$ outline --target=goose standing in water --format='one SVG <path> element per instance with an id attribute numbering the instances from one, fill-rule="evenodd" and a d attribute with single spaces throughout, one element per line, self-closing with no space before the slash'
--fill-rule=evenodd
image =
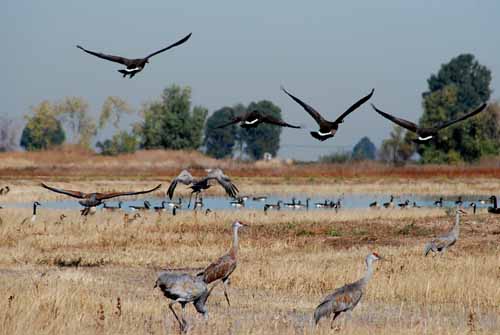
<path id="1" fill-rule="evenodd" d="M 265 201 L 267 200 L 267 196 L 256 196 L 251 199 L 254 201 Z"/>
<path id="2" fill-rule="evenodd" d="M 33 204 L 33 210 L 31 220 L 31 222 L 35 222 L 36 221 L 37 211 L 37 207 L 42 205 L 37 201 L 36 200 Z"/>
<path id="3" fill-rule="evenodd" d="M 179 197 L 177 202 L 173 202 L 171 201 L 167 202 L 168 207 L 173 208 L 181 208 L 182 206 L 182 197 Z"/>
<path id="4" fill-rule="evenodd" d="M 164 206 L 168 203 L 166 201 L 162 201 L 161 204 L 161 206 L 154 206 L 153 210 L 158 213 L 165 212 L 167 209 L 168 208 Z"/>
<path id="5" fill-rule="evenodd" d="M 186 36 L 180 40 L 162 49 L 150 54 L 144 58 L 132 59 L 127 58 L 119 56 L 109 55 L 101 53 L 88 50 L 79 45 L 76 47 L 89 54 L 97 57 L 103 59 L 121 64 L 126 66 L 126 68 L 118 70 L 125 78 L 128 74 L 130 79 L 135 76 L 138 72 L 142 71 L 145 66 L 149 63 L 149 59 L 154 56 L 158 54 L 166 51 L 172 48 L 180 45 L 184 43 L 191 37 L 191 33 Z"/>
<path id="6" fill-rule="evenodd" d="M 408 207 L 410 203 L 410 201 L 408 200 L 404 201 L 406 202 L 400 203 L 398 204 L 398 208 L 399 207 L 402 209 L 404 209 Z"/>
<path id="7" fill-rule="evenodd" d="M 387 208 L 393 208 L 394 206 L 394 197 L 392 194 L 390 197 L 390 201 L 383 204 L 384 207 Z"/>
<path id="8" fill-rule="evenodd" d="M 344 122 L 345 117 L 357 109 L 363 104 L 370 99 L 374 92 L 374 89 L 366 96 L 361 99 L 355 103 L 339 116 L 336 120 L 332 122 L 325 119 L 321 116 L 321 114 L 312 107 L 290 93 L 282 87 L 280 88 L 293 100 L 297 103 L 315 120 L 319 127 L 319 131 L 314 132 L 310 132 L 311 136 L 320 141 L 324 141 L 330 138 L 335 136 L 340 124 Z"/>
<path id="9" fill-rule="evenodd" d="M 488 104 L 484 103 L 475 110 L 456 119 L 450 121 L 444 122 L 438 125 L 426 128 L 420 127 L 416 124 L 410 121 L 405 120 L 391 115 L 384 112 L 378 109 L 372 104 L 372 107 L 377 113 L 396 124 L 414 133 L 418 136 L 418 137 L 412 141 L 418 144 L 425 143 L 430 140 L 437 136 L 439 131 L 461 121 L 465 120 L 479 113 L 485 109 Z"/>
<path id="10" fill-rule="evenodd" d="M 231 201 L 230 200 L 230 205 L 237 208 L 245 207 L 245 202 L 242 198 L 238 197 L 235 200 Z"/>
<path id="11" fill-rule="evenodd" d="M 372 209 L 378 208 L 380 207 L 377 201 L 375 201 L 369 204 L 369 208 L 374 208 Z"/>
<path id="12" fill-rule="evenodd" d="M 103 202 L 103 208 L 104 210 L 113 212 L 119 210 L 121 210 L 122 206 L 122 201 L 119 201 L 118 204 L 118 206 L 110 206 L 105 202 Z"/>
<path id="13" fill-rule="evenodd" d="M 437 207 L 443 207 L 443 197 L 440 197 L 439 200 L 435 201 L 434 204 Z"/>
<path id="14" fill-rule="evenodd" d="M 488 212 L 494 214 L 500 214 L 500 208 L 497 207 L 497 197 L 494 195 L 493 194 L 490 198 L 491 203 L 492 201 L 493 207 L 488 207 Z"/>
<path id="15" fill-rule="evenodd" d="M 477 208 L 477 207 L 476 203 L 472 202 L 469 206 L 473 208 L 473 213 L 475 216 Z"/>
<path id="16" fill-rule="evenodd" d="M 143 206 L 137 205 L 131 205 L 128 207 L 135 211 L 146 211 L 150 209 L 151 207 L 151 205 L 149 201 L 144 199 Z"/>
<path id="17" fill-rule="evenodd" d="M 271 209 L 276 210 L 280 210 L 283 202 L 280 200 L 275 204 L 265 204 L 264 207 L 264 211 L 266 214 L 268 210 Z"/>
<path id="18" fill-rule="evenodd" d="M 456 216 L 455 223 L 452 229 L 447 233 L 439 237 L 434 239 L 425 245 L 424 252 L 424 256 L 427 256 L 431 251 L 434 253 L 438 252 L 443 253 L 450 247 L 454 245 L 458 239 L 459 235 L 460 215 L 463 214 L 468 214 L 460 208 L 457 207 L 456 211 Z"/>
<path id="19" fill-rule="evenodd" d="M 455 201 L 455 205 L 458 206 L 462 206 L 463 204 L 462 196 L 459 196 L 457 200 Z"/>

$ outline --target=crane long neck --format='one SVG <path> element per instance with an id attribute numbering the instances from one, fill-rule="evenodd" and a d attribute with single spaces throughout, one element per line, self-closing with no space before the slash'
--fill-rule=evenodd
<path id="1" fill-rule="evenodd" d="M 367 268 L 365 274 L 359 281 L 362 287 L 366 286 L 366 285 L 371 278 L 373 273 L 373 269 L 372 262 L 371 260 L 366 260 L 366 264 Z"/>
<path id="2" fill-rule="evenodd" d="M 456 213 L 456 217 L 455 224 L 453 228 L 453 231 L 458 234 L 459 230 L 460 218 L 460 213 Z"/>
<path id="3" fill-rule="evenodd" d="M 233 242 L 231 252 L 235 257 L 237 255 L 238 247 L 238 227 L 233 227 Z"/>

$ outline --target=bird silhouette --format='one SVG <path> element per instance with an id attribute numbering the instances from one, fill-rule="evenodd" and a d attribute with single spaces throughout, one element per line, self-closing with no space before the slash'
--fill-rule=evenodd
<path id="1" fill-rule="evenodd" d="M 164 48 L 152 53 L 147 56 L 143 58 L 131 59 L 119 56 L 109 55 L 102 53 L 92 51 L 85 48 L 79 45 L 76 47 L 87 53 L 102 59 L 122 64 L 127 68 L 118 70 L 125 78 L 128 74 L 130 78 L 134 77 L 138 72 L 142 71 L 145 66 L 149 63 L 149 59 L 154 56 L 158 54 L 166 51 L 172 48 L 180 45 L 184 43 L 191 37 L 192 33 L 191 33 L 186 36 L 180 40 Z"/>

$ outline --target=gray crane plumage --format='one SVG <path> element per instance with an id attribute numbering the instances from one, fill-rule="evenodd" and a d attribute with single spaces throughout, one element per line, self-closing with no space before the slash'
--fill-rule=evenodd
<path id="1" fill-rule="evenodd" d="M 383 258 L 376 253 L 372 253 L 367 256 L 365 260 L 367 268 L 365 275 L 356 282 L 348 284 L 336 289 L 336 290 L 324 298 L 322 302 L 316 307 L 314 314 L 315 323 L 317 324 L 322 317 L 328 317 L 333 314 L 331 323 L 333 328 L 333 323 L 338 316 L 343 312 L 351 311 L 360 301 L 364 293 L 365 288 L 373 273 L 373 262 Z"/>
<path id="2" fill-rule="evenodd" d="M 206 302 L 211 292 L 216 285 L 213 286 L 209 289 L 201 276 L 194 276 L 189 274 L 176 272 L 161 272 L 156 282 L 154 288 L 159 287 L 167 299 L 174 300 L 169 304 L 169 308 L 174 315 L 180 326 L 181 332 L 187 331 L 187 323 L 185 319 L 185 305 L 192 302 L 197 312 L 203 315 L 205 319 L 208 319 L 208 311 L 206 307 Z M 174 303 L 181 303 L 182 311 L 181 317 L 180 319 L 173 308 Z"/>
<path id="3" fill-rule="evenodd" d="M 435 252 L 444 253 L 447 249 L 455 244 L 458 239 L 460 230 L 459 231 L 460 219 L 460 214 L 466 214 L 466 212 L 459 208 L 457 208 L 456 213 L 456 218 L 455 223 L 452 229 L 447 233 L 441 236 L 434 239 L 426 244 L 424 250 L 424 256 L 428 255 L 430 251 Z"/>

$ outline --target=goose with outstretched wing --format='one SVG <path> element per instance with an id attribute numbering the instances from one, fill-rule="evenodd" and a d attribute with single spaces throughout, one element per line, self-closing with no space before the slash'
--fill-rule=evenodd
<path id="1" fill-rule="evenodd" d="M 166 51 L 172 48 L 180 45 L 186 42 L 190 38 L 192 33 L 191 33 L 186 36 L 180 40 L 164 48 L 150 54 L 144 58 L 132 59 L 127 58 L 119 56 L 110 55 L 89 50 L 79 45 L 76 47 L 87 53 L 97 57 L 103 59 L 121 64 L 126 66 L 126 68 L 118 70 L 125 78 L 128 74 L 130 78 L 134 77 L 138 72 L 142 71 L 145 66 L 149 63 L 149 59 L 154 56 L 158 54 Z"/>
<path id="2" fill-rule="evenodd" d="M 420 127 L 416 124 L 410 121 L 400 118 L 394 116 L 384 112 L 376 107 L 372 103 L 372 108 L 379 114 L 396 124 L 412 132 L 417 134 L 418 137 L 412 141 L 418 144 L 424 143 L 436 137 L 439 131 L 456 123 L 460 122 L 478 114 L 486 108 L 487 104 L 483 102 L 483 104 L 471 112 L 453 120 L 444 122 L 435 126 L 431 127 Z"/>
<path id="3" fill-rule="evenodd" d="M 283 87 L 281 88 L 286 94 L 303 108 L 316 122 L 319 126 L 319 131 L 309 133 L 318 140 L 323 141 L 335 136 L 336 133 L 340 124 L 343 123 L 345 118 L 350 114 L 357 109 L 363 104 L 370 99 L 374 92 L 374 89 L 366 96 L 362 98 L 355 103 L 339 116 L 336 120 L 332 122 L 327 120 L 317 111 L 314 108 L 295 96 L 290 93 Z"/>

